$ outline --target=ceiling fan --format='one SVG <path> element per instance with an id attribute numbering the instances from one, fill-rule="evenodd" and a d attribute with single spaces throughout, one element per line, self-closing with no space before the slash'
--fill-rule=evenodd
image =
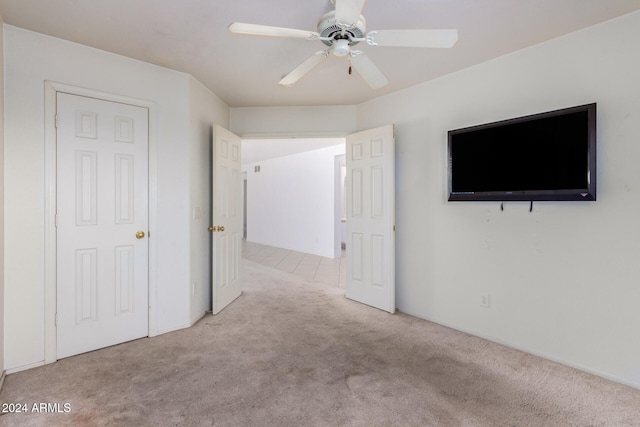
<path id="1" fill-rule="evenodd" d="M 452 48 L 458 40 L 458 32 L 454 29 L 430 29 L 382 30 L 366 32 L 366 20 L 361 14 L 367 0 L 330 0 L 336 9 L 322 16 L 317 25 L 317 31 L 310 31 L 245 23 L 232 23 L 228 28 L 231 34 L 291 38 L 301 38 L 309 40 L 318 40 L 329 47 L 318 51 L 283 78 L 278 84 L 290 87 L 326 59 L 330 53 L 338 57 L 348 57 L 350 74 L 352 65 L 373 90 L 388 85 L 388 79 L 363 51 L 351 49 L 353 46 L 363 41 L 372 46 Z"/>

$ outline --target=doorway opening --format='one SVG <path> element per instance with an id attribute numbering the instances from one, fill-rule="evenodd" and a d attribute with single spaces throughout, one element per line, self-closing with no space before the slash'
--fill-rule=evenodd
<path id="1" fill-rule="evenodd" d="M 395 301 L 395 147 L 394 126 L 391 124 L 350 134 L 335 147 L 340 150 L 331 152 L 332 146 L 314 150 L 310 152 L 329 154 L 326 168 L 321 161 L 309 161 L 301 144 L 295 139 L 280 140 L 289 147 L 295 147 L 295 154 L 273 155 L 274 150 L 263 140 L 255 141 L 263 155 L 261 159 L 252 157 L 249 153 L 244 154 L 243 171 L 247 172 L 247 243 L 269 237 L 274 247 L 286 250 L 296 244 L 311 244 L 311 250 L 302 246 L 297 247 L 304 253 L 314 254 L 322 240 L 328 259 L 335 259 L 336 248 L 341 246 L 338 239 L 341 220 L 339 205 L 342 172 L 338 166 L 341 162 L 335 157 L 345 154 L 346 171 L 344 180 L 346 209 L 345 294 L 348 298 L 391 313 L 396 312 Z M 328 173 L 327 177 L 320 181 L 324 186 L 314 186 L 309 179 L 313 171 Z M 263 219 L 262 227 L 254 226 L 254 217 Z M 330 196 L 327 203 L 324 189 L 328 185 Z M 324 215 L 319 213 L 328 206 L 329 213 Z M 242 146 L 249 146 L 251 140 L 246 139 Z"/>
<path id="2" fill-rule="evenodd" d="M 340 169 L 345 162 L 345 138 L 291 138 L 287 139 L 242 139 L 242 170 L 245 177 L 244 211 L 246 232 L 244 241 L 247 259 L 266 261 L 270 266 L 290 272 L 301 272 L 305 278 L 321 277 L 328 280 L 335 276 L 337 286 L 341 281 L 344 288 L 344 280 L 339 281 L 340 265 L 343 260 L 342 255 L 344 207 L 344 172 Z"/>
<path id="3" fill-rule="evenodd" d="M 335 156 L 345 156 L 345 138 L 316 138 L 312 139 L 266 139 L 242 141 L 242 171 L 246 176 L 246 240 L 252 242 L 330 258 L 339 257 L 340 240 L 339 224 L 342 218 L 340 202 L 344 196 L 339 193 L 344 186 L 338 186 L 336 168 L 340 167 Z"/>

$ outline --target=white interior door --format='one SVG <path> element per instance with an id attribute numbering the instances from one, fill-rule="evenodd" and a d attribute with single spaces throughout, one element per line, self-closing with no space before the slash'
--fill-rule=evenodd
<path id="1" fill-rule="evenodd" d="M 212 222 L 212 272 L 212 310 L 215 315 L 241 295 L 240 273 L 241 253 L 241 241 L 243 233 L 242 198 L 241 147 L 241 139 L 229 131 L 217 125 L 213 128 L 212 171 L 213 191 Z"/>
<path id="2" fill-rule="evenodd" d="M 347 192 L 346 233 L 346 260 L 347 264 L 346 297 L 392 313 L 395 313 L 395 149 L 393 124 L 382 127 L 352 134 L 346 137 Z"/>
<path id="3" fill-rule="evenodd" d="M 57 314 L 57 357 L 61 358 L 139 338 L 148 334 L 148 109 L 104 100 L 62 93 L 58 93 L 56 102 L 57 186 L 56 216 Z"/>

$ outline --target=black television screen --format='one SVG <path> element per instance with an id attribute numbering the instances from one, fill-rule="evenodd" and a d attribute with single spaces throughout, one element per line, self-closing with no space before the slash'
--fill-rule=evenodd
<path id="1" fill-rule="evenodd" d="M 595 103 L 449 131 L 448 135 L 449 173 L 449 201 L 499 201 L 596 200 L 596 105 Z"/>

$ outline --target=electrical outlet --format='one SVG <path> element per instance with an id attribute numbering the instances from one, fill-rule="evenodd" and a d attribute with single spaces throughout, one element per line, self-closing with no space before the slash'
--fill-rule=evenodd
<path id="1" fill-rule="evenodd" d="M 487 308 L 489 308 L 490 304 L 490 298 L 489 294 L 484 294 L 480 295 L 480 306 Z"/>

